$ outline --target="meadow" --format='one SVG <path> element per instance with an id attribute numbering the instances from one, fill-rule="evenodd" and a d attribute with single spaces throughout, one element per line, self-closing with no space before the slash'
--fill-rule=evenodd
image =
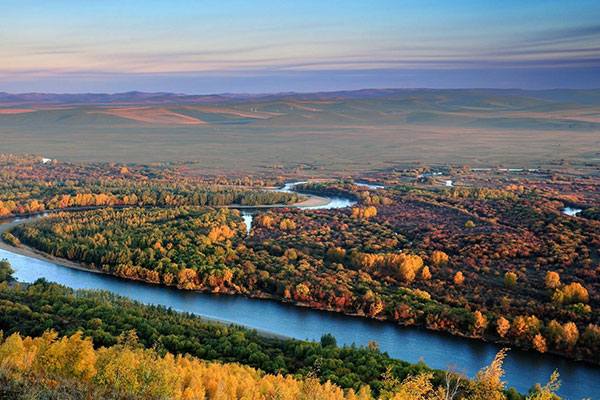
<path id="1" fill-rule="evenodd" d="M 597 170 L 600 160 L 597 137 L 600 126 L 600 92 L 596 90 L 529 91 L 513 90 L 374 90 L 352 92 L 226 97 L 128 94 L 101 97 L 87 96 L 0 96 L 0 137 L 3 153 L 28 153 L 65 161 L 140 163 L 180 161 L 203 173 L 235 173 L 241 171 L 293 173 L 320 176 L 378 171 L 417 165 L 445 165 L 498 166 L 534 168 L 549 166 L 565 168 L 563 159 L 578 168 Z"/>

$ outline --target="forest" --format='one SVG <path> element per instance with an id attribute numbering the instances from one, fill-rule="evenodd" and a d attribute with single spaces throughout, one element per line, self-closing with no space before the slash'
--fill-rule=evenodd
<path id="1" fill-rule="evenodd" d="M 64 210 L 4 232 L 1 239 L 15 246 L 29 246 L 48 255 L 77 262 L 90 269 L 123 277 L 182 289 L 261 297 L 361 317 L 392 321 L 537 351 L 600 363 L 600 318 L 598 313 L 600 282 L 600 223 L 592 218 L 598 199 L 595 181 L 547 172 L 524 172 L 521 178 L 496 171 L 478 175 L 466 167 L 449 167 L 437 173 L 427 169 L 381 172 L 360 180 L 386 185 L 375 189 L 356 184 L 352 179 L 314 181 L 295 187 L 301 193 L 345 197 L 357 202 L 351 207 L 332 209 L 273 208 L 256 210 L 249 235 L 239 211 L 220 205 L 289 203 L 301 200 L 302 195 L 264 190 L 285 183 L 282 176 L 201 176 L 179 164 L 131 165 L 42 162 L 34 156 L 1 156 L 0 197 L 5 204 L 37 204 L 43 209 Z M 447 174 L 465 185 L 440 188 L 435 174 Z M 560 211 L 566 206 L 581 206 L 580 218 L 566 215 Z M 14 208 L 8 212 L 18 216 L 33 211 L 29 208 Z M 87 203 L 90 209 L 76 208 Z"/>
<path id="2" fill-rule="evenodd" d="M 116 206 L 158 206 L 167 207 L 187 205 L 202 206 L 206 205 L 214 207 L 236 205 L 248 206 L 296 203 L 304 199 L 295 193 L 268 191 L 251 188 L 250 184 L 265 185 L 265 180 L 233 179 L 229 181 L 215 178 L 204 180 L 182 176 L 175 170 L 167 170 L 156 167 L 113 165 L 115 164 L 66 164 L 42 163 L 40 157 L 26 156 L 13 156 L 0 154 L 0 217 L 36 213 L 48 210 L 59 210 L 73 208 Z"/>
<path id="3" fill-rule="evenodd" d="M 100 291 L 76 291 L 41 279 L 30 285 L 15 283 L 10 277 L 11 269 L 8 263 L 0 262 L 4 279 L 0 286 L 0 327 L 3 333 L 0 343 L 0 396 L 7 399 L 21 399 L 27 392 L 32 398 L 57 399 L 86 398 L 144 398 L 219 399 L 223 398 L 282 399 L 427 399 L 436 400 L 459 399 L 525 399 L 513 389 L 506 390 L 501 380 L 504 351 L 500 352 L 492 364 L 482 370 L 471 380 L 450 371 L 432 370 L 421 364 L 411 364 L 393 359 L 373 347 L 338 347 L 332 335 L 325 335 L 317 342 L 266 338 L 246 329 L 205 322 L 199 317 L 132 301 L 124 297 Z M 526 399 L 559 399 L 551 394 L 558 388 L 556 373 L 546 386 L 534 385 Z"/>
<path id="4" fill-rule="evenodd" d="M 186 289 L 266 297 L 359 316 L 391 320 L 404 325 L 416 325 L 471 337 L 484 338 L 542 352 L 549 351 L 595 362 L 600 348 L 600 332 L 598 314 L 591 311 L 598 305 L 598 281 L 592 258 L 597 258 L 598 228 L 594 223 L 562 215 L 553 203 L 544 206 L 534 193 L 459 189 L 435 191 L 399 186 L 375 192 L 363 191 L 351 183 L 313 184 L 303 190 L 340 195 L 345 191 L 360 202 L 350 209 L 332 210 L 277 209 L 258 214 L 248 237 L 238 211 L 191 207 L 106 209 L 52 215 L 31 224 L 20 225 L 4 235 L 5 241 L 27 244 L 52 256 L 80 262 L 90 268 L 128 278 Z"/>

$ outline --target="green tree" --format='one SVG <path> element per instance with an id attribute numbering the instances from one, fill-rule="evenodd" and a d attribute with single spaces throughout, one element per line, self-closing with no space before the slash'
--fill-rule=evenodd
<path id="1" fill-rule="evenodd" d="M 2 260 L 1 262 L 0 260 L 0 282 L 5 281 L 13 277 L 10 276 L 15 272 L 11 267 L 10 263 L 6 260 Z"/>
<path id="2" fill-rule="evenodd" d="M 335 337 L 330 333 L 328 333 L 321 336 L 320 342 L 322 346 L 323 347 L 327 347 L 331 346 L 334 347 L 337 345 L 337 341 Z"/>

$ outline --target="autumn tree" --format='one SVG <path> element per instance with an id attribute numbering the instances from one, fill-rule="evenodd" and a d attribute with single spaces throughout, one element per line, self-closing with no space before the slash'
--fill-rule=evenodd
<path id="1" fill-rule="evenodd" d="M 280 229 L 283 230 L 291 230 L 296 229 L 296 225 L 295 222 L 290 219 L 286 219 L 288 218 L 284 219 L 280 222 Z"/>
<path id="2" fill-rule="evenodd" d="M 259 226 L 267 228 L 271 228 L 274 223 L 274 221 L 272 217 L 268 215 L 264 214 L 263 214 L 254 219 Z"/>
<path id="3" fill-rule="evenodd" d="M 551 320 L 546 327 L 544 331 L 546 340 L 554 345 L 554 346 L 558 346 L 562 340 L 563 336 L 563 327 L 559 322 L 555 320 Z"/>
<path id="4" fill-rule="evenodd" d="M 497 323 L 497 332 L 500 337 L 504 338 L 507 333 L 509 332 L 510 328 L 510 322 L 505 318 L 501 316 L 501 317 L 498 318 Z"/>
<path id="5" fill-rule="evenodd" d="M 547 346 L 545 338 L 539 333 L 534 336 L 534 337 L 532 341 L 532 344 L 535 350 L 539 352 L 543 353 L 547 351 Z"/>
<path id="6" fill-rule="evenodd" d="M 225 225 L 220 225 L 222 226 L 217 226 L 212 228 L 208 235 L 209 238 L 214 242 L 218 242 L 232 238 L 235 234 L 235 230 L 232 230 L 229 226 Z"/>
<path id="7" fill-rule="evenodd" d="M 72 377 L 88 383 L 97 372 L 95 365 L 96 361 L 96 355 L 93 349 L 93 344 L 90 338 L 83 338 L 80 330 L 70 337 L 65 336 L 58 341 L 47 341 L 39 346 L 37 358 L 34 363 L 38 370 L 47 372 L 53 375 L 67 377 Z M 39 340 L 45 341 L 47 336 L 43 336 Z M 55 334 L 47 338 L 55 339 Z"/>
<path id="8" fill-rule="evenodd" d="M 545 284 L 547 288 L 554 289 L 560 286 L 561 285 L 559 273 L 552 271 L 547 271 L 545 278 Z"/>
<path id="9" fill-rule="evenodd" d="M 552 301 L 557 304 L 566 304 L 583 303 L 587 303 L 589 299 L 588 291 L 580 284 L 578 282 L 574 282 L 567 285 L 565 285 L 556 289 L 552 296 Z"/>
<path id="10" fill-rule="evenodd" d="M 457 285 L 462 285 L 464 281 L 464 277 L 462 272 L 460 271 L 458 271 L 454 276 L 454 283 Z"/>
<path id="11" fill-rule="evenodd" d="M 346 256 L 346 250 L 340 247 L 333 247 L 329 248 L 326 254 L 327 257 L 332 260 L 337 261 L 343 261 Z"/>
<path id="12" fill-rule="evenodd" d="M 8 279 L 14 272 L 9 262 L 2 260 L 0 260 L 0 282 L 2 282 Z"/>
<path id="13" fill-rule="evenodd" d="M 449 256 L 445 253 L 437 250 L 432 253 L 431 260 L 431 262 L 437 266 L 438 266 L 442 267 L 447 265 L 449 260 Z"/>
<path id="14" fill-rule="evenodd" d="M 351 214 L 353 218 L 362 219 L 368 219 L 377 215 L 377 210 L 374 206 L 370 206 L 368 207 L 356 207 L 352 208 L 352 214 Z"/>
<path id="15" fill-rule="evenodd" d="M 156 350 L 140 347 L 134 334 L 123 335 L 116 345 L 95 350 L 90 339 L 82 339 L 81 332 L 58 339 L 56 333 L 46 332 L 40 338 L 22 337 L 15 333 L 0 343 L 0 366 L 3 384 L 17 382 L 21 385 L 12 385 L 11 392 L 23 384 L 29 393 L 23 393 L 25 399 L 37 394 L 35 388 L 42 388 L 43 398 L 111 398 L 180 399 L 184 400 L 203 399 L 263 398 L 287 400 L 299 399 L 372 400 L 368 387 L 360 389 L 358 393 L 351 389 L 346 392 L 336 385 L 311 376 L 301 379 L 288 376 L 267 374 L 249 367 L 235 363 L 206 362 L 190 356 L 160 354 Z M 79 395 L 79 391 L 99 387 L 104 391 L 92 391 L 96 394 Z M 422 381 L 426 384 L 431 378 Z M 56 392 L 58 386 L 62 391 Z"/>
<path id="16" fill-rule="evenodd" d="M 367 348 L 372 351 L 377 352 L 379 352 L 379 344 L 375 341 L 369 340 L 367 344 Z"/>
<path id="17" fill-rule="evenodd" d="M 563 325 L 562 337 L 561 338 L 563 342 L 567 345 L 572 346 L 576 344 L 579 337 L 579 332 L 577 326 L 572 322 L 568 322 Z"/>
<path id="18" fill-rule="evenodd" d="M 504 276 L 504 283 L 506 287 L 512 288 L 516 287 L 517 280 L 517 276 L 515 273 L 511 272 L 506 272 Z"/>
<path id="19" fill-rule="evenodd" d="M 187 268 L 180 270 L 178 277 L 178 284 L 181 288 L 188 289 L 195 289 L 199 281 L 198 276 L 195 270 Z"/>
<path id="20" fill-rule="evenodd" d="M 507 350 L 506 348 L 499 351 L 490 365 L 484 368 L 478 372 L 471 387 L 471 399 L 476 400 L 504 400 L 504 396 L 503 392 L 504 388 L 504 382 L 501 380 L 504 374 L 503 365 Z"/>
<path id="21" fill-rule="evenodd" d="M 430 280 L 432 276 L 431 274 L 428 266 L 424 266 L 421 271 L 421 279 L 424 280 Z"/>
<path id="22" fill-rule="evenodd" d="M 423 373 L 416 375 L 410 375 L 401 382 L 394 378 L 389 367 L 383 375 L 383 389 L 379 398 L 383 400 L 447 400 L 446 391 L 441 387 L 435 388 L 432 382 L 433 373 Z"/>
<path id="23" fill-rule="evenodd" d="M 20 243 L 19 239 L 14 236 L 14 235 L 7 231 L 6 231 L 2 233 L 2 240 L 12 246 L 17 247 L 21 244 Z"/>
<path id="24" fill-rule="evenodd" d="M 295 290 L 296 296 L 294 296 L 298 299 L 303 300 L 307 298 L 310 294 L 310 289 L 307 284 L 301 283 L 297 285 L 296 286 Z"/>
<path id="25" fill-rule="evenodd" d="M 527 396 L 526 400 L 556 400 L 560 398 L 555 394 L 560 388 L 561 384 L 558 371 L 554 371 L 551 375 L 550 379 L 548 383 L 542 387 L 537 383 L 530 392 L 529 396 Z"/>
<path id="26" fill-rule="evenodd" d="M 481 335 L 485 329 L 486 329 L 488 324 L 487 317 L 478 310 L 477 310 L 473 312 L 473 327 L 472 331 L 474 335 Z"/>

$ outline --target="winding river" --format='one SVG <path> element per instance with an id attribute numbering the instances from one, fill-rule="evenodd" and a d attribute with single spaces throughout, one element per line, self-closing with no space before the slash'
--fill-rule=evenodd
<path id="1" fill-rule="evenodd" d="M 312 196 L 312 197 L 320 200 L 324 200 L 322 204 L 310 205 L 303 205 L 301 203 L 292 207 L 303 209 L 324 209 L 343 208 L 351 206 L 357 202 L 348 198 L 338 197 L 332 197 Z M 247 233 L 250 234 L 253 218 L 257 211 L 264 210 L 265 206 L 261 208 L 246 208 L 240 209 L 242 217 L 246 225 Z M 290 192 L 294 192 L 293 186 L 299 184 L 308 183 L 308 181 L 299 181 L 286 184 L 280 188 L 270 189 L 276 191 L 289 193 Z M 384 186 L 364 183 L 357 183 L 358 186 L 363 186 L 372 189 L 384 188 Z M 307 204 L 311 202 L 303 202 Z"/>
<path id="2" fill-rule="evenodd" d="M 391 356 L 411 362 L 422 360 L 432 367 L 444 369 L 449 365 L 455 365 L 458 371 L 464 371 L 470 378 L 482 367 L 490 363 L 501 346 L 495 344 L 417 328 L 401 327 L 393 323 L 346 316 L 341 314 L 314 310 L 268 300 L 253 299 L 240 296 L 197 293 L 162 287 L 66 267 L 42 260 L 0 249 L 0 259 L 6 259 L 12 264 L 17 280 L 30 283 L 41 277 L 77 289 L 98 289 L 107 290 L 143 302 L 171 307 L 175 310 L 188 312 L 286 336 L 300 339 L 317 340 L 325 333 L 332 333 L 337 339 L 339 345 L 365 345 L 370 340 L 376 341 L 382 351 L 388 352 Z M 510 351 L 505 361 L 505 380 L 509 386 L 513 386 L 523 394 L 536 382 L 545 383 L 555 368 L 559 370 L 563 383 L 559 393 L 563 397 L 573 399 L 588 398 L 600 400 L 600 367 L 548 354 L 542 354 L 515 349 Z M 333 208 L 350 206 L 354 201 L 340 198 L 330 198 L 327 205 L 312 206 L 306 208 Z M 292 184 L 278 190 L 292 190 Z M 249 216 L 252 211 L 244 210 Z"/>

